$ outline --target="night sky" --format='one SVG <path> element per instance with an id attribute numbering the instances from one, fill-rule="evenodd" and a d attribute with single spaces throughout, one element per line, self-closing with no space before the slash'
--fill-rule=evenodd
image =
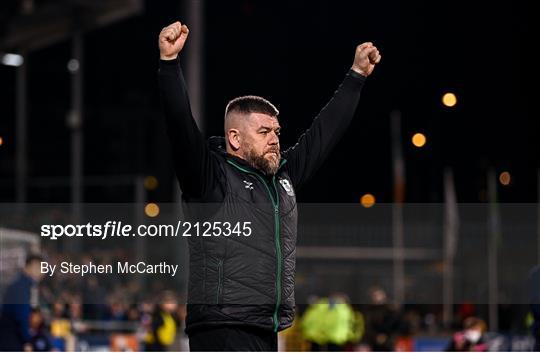
<path id="1" fill-rule="evenodd" d="M 207 1 L 204 66 L 205 125 L 207 136 L 222 134 L 223 110 L 229 100 L 239 95 L 254 94 L 266 97 L 279 108 L 282 128 L 282 147 L 290 146 L 329 99 L 352 63 L 355 45 L 372 40 L 384 57 L 367 82 L 353 124 L 317 175 L 298 195 L 299 202 L 357 202 L 364 193 L 373 193 L 378 202 L 392 202 L 392 173 L 390 112 L 398 108 L 402 113 L 402 137 L 407 181 L 406 202 L 443 202 L 442 172 L 446 166 L 454 170 L 458 202 L 484 202 L 488 168 L 493 167 L 497 173 L 507 170 L 513 175 L 510 186 L 499 186 L 499 199 L 503 202 L 537 202 L 540 134 L 537 100 L 538 40 L 533 33 L 539 33 L 533 21 L 532 4 L 523 2 L 473 4 L 469 1 L 433 2 L 380 1 L 376 2 L 326 1 L 235 1 Z M 85 176 L 156 175 L 161 185 L 149 194 L 152 201 L 171 201 L 173 176 L 167 140 L 161 120 L 156 74 L 158 61 L 157 36 L 161 28 L 176 20 L 182 21 L 182 3 L 169 1 L 147 1 L 143 14 L 85 34 L 85 151 L 84 172 Z M 31 180 L 42 177 L 69 177 L 70 159 L 69 131 L 64 120 L 70 104 L 70 79 L 66 64 L 70 57 L 71 45 L 66 41 L 33 53 L 25 58 L 28 65 L 29 202 L 69 202 L 69 188 L 56 186 L 38 186 Z M 0 136 L 4 139 L 0 151 L 0 202 L 14 202 L 15 68 L 0 65 Z M 134 200 L 130 186 L 92 186 L 85 189 L 85 202 L 127 202 Z M 459 101 L 453 109 L 443 106 L 440 99 L 445 92 L 455 92 Z M 427 135 L 425 148 L 415 148 L 410 141 L 416 131 Z M 190 51 L 189 41 L 183 51 Z"/>

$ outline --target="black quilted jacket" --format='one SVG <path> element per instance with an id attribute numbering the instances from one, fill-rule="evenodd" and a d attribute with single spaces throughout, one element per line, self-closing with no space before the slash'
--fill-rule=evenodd
<path id="1" fill-rule="evenodd" d="M 274 177 L 267 177 L 241 159 L 225 153 L 223 138 L 215 138 L 205 141 L 192 116 L 186 86 L 177 60 L 161 61 L 158 77 L 167 131 L 170 138 L 174 165 L 181 189 L 186 212 L 207 221 L 239 223 L 248 222 L 253 233 L 247 236 L 190 237 L 189 242 L 190 262 L 186 327 L 188 333 L 199 327 L 214 325 L 250 325 L 278 331 L 291 326 L 294 316 L 294 286 L 297 213 L 295 193 L 317 170 L 346 130 L 355 114 L 365 77 L 350 70 L 330 101 L 322 110 L 296 144 L 282 153 L 281 167 Z M 202 204 L 209 205 L 203 210 L 198 207 Z"/>

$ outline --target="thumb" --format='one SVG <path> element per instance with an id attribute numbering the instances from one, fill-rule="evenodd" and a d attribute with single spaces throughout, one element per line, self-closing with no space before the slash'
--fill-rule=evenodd
<path id="1" fill-rule="evenodd" d="M 379 55 L 379 54 L 378 50 L 374 47 L 374 50 L 371 50 L 368 55 L 368 57 L 370 60 L 370 62 L 375 62 Z"/>

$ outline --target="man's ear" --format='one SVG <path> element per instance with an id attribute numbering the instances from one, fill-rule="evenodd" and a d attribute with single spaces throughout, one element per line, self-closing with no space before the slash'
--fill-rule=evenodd
<path id="1" fill-rule="evenodd" d="M 241 137 L 238 129 L 229 129 L 227 133 L 227 139 L 230 146 L 233 150 L 233 151 L 237 151 L 240 147 L 241 143 Z"/>

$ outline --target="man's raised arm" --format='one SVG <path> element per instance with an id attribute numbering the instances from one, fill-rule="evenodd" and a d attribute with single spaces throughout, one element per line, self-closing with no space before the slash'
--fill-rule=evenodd
<path id="1" fill-rule="evenodd" d="M 161 98 L 166 122 L 166 128 L 169 136 L 172 149 L 172 155 L 175 171 L 184 195 L 192 197 L 201 197 L 211 185 L 213 181 L 212 174 L 213 168 L 208 147 L 192 115 L 185 82 L 179 62 L 178 55 L 182 49 L 189 34 L 189 28 L 178 21 L 162 29 L 159 38 L 160 61 L 158 79 Z"/>
<path id="2" fill-rule="evenodd" d="M 360 45 L 356 49 L 354 61 L 350 70 L 332 98 L 313 121 L 311 127 L 301 136 L 296 144 L 283 153 L 287 161 L 287 168 L 293 184 L 296 188 L 301 187 L 304 182 L 309 179 L 325 160 L 329 153 L 345 132 L 353 118 L 360 98 L 361 90 L 366 78 L 373 72 L 375 65 L 380 62 L 381 56 L 377 48 L 372 43 L 368 42 Z"/>

